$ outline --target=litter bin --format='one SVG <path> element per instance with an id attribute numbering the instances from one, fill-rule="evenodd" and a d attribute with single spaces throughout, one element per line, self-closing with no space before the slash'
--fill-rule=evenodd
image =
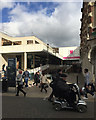
<path id="1" fill-rule="evenodd" d="M 2 92 L 7 92 L 8 90 L 8 83 L 6 77 L 3 77 L 2 80 Z"/>

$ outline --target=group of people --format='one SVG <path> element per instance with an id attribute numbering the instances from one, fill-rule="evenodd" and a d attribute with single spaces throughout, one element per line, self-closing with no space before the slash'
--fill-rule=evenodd
<path id="1" fill-rule="evenodd" d="M 54 95 L 55 97 L 59 95 L 59 97 L 65 97 L 65 98 L 70 104 L 74 103 L 75 100 L 76 102 L 76 97 L 75 93 L 71 90 L 70 91 L 70 86 L 68 85 L 66 80 L 67 76 L 66 74 L 63 74 L 61 69 L 60 68 L 56 74 L 52 76 L 53 81 L 50 84 L 51 89 L 52 87 L 52 92 L 48 98 L 49 101 L 52 101 Z M 44 70 L 41 75 L 39 71 L 35 73 L 34 77 L 34 81 L 33 85 L 37 85 L 35 86 L 40 87 L 40 89 L 41 93 L 44 89 L 47 94 L 48 82 L 45 72 L 44 74 Z M 24 82 L 26 83 L 25 87 L 28 87 L 29 72 L 27 70 L 26 68 L 26 70 L 23 74 L 22 76 L 22 71 L 19 71 L 19 74 L 17 76 L 17 84 L 18 82 L 17 92 L 16 96 L 19 96 L 19 91 L 21 91 L 24 95 L 25 96 L 26 96 L 26 92 L 22 89 L 23 82 L 22 84 L 22 78 L 24 78 Z M 90 76 L 88 70 L 89 69 L 84 69 L 85 77 L 85 83 L 84 85 L 86 92 L 84 95 L 85 98 L 88 98 L 87 93 L 90 93 L 93 97 L 94 93 L 94 90 L 92 92 L 92 90 L 95 89 L 90 82 Z M 93 89 L 91 89 L 90 91 L 89 87 L 90 89 L 90 85 L 91 87 Z"/>
<path id="2" fill-rule="evenodd" d="M 26 95 L 26 93 L 23 89 L 23 85 L 24 85 L 25 82 L 25 87 L 28 87 L 28 83 L 29 77 L 30 79 L 29 72 L 27 70 L 27 68 L 22 75 L 22 71 L 20 69 L 19 73 L 16 78 L 17 84 L 17 91 L 16 96 L 19 96 L 19 91 L 21 91 L 24 95 L 25 97 Z M 45 72 L 41 72 L 43 73 L 41 75 L 39 71 L 37 71 L 34 76 L 34 81 L 33 85 L 36 85 L 38 87 L 39 85 L 41 93 L 44 89 L 47 94 L 48 82 Z M 24 82 L 23 84 L 23 77 L 24 78 Z"/>
<path id="3" fill-rule="evenodd" d="M 41 75 L 39 72 L 40 71 L 36 72 L 36 74 L 34 76 L 34 81 L 33 85 L 36 84 L 37 88 L 39 83 L 39 86 L 41 93 L 43 90 L 44 89 L 47 94 L 48 82 L 45 72 L 43 71 Z"/>
<path id="4" fill-rule="evenodd" d="M 50 87 L 52 87 L 52 92 L 49 97 L 48 100 L 51 101 L 52 101 L 53 96 L 56 96 L 54 97 L 58 96 L 62 98 L 65 98 L 70 104 L 74 103 L 75 100 L 76 102 L 76 97 L 75 93 L 71 90 L 70 89 L 70 84 L 69 86 L 66 80 L 67 76 L 67 75 L 62 73 L 62 70 L 58 70 L 57 74 L 54 76 L 53 75 L 53 80 L 50 84 Z M 88 94 L 87 96 L 88 93 L 92 95 L 92 96 L 96 95 L 93 93 L 95 92 L 95 88 L 93 84 L 90 79 L 90 75 L 88 69 L 84 69 L 85 77 L 84 85 L 85 89 L 85 93 L 83 95 L 85 96 L 82 98 L 87 99 L 88 99 Z"/>

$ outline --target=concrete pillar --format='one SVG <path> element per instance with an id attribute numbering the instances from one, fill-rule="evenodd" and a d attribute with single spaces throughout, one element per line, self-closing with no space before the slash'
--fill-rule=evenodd
<path id="1" fill-rule="evenodd" d="M 0 72 L 2 69 L 2 55 L 0 53 Z"/>
<path id="2" fill-rule="evenodd" d="M 24 52 L 24 71 L 27 67 L 27 54 L 28 53 Z"/>
<path id="3" fill-rule="evenodd" d="M 0 36 L 0 46 L 2 46 L 2 38 Z"/>
<path id="4" fill-rule="evenodd" d="M 35 44 L 35 40 L 33 40 L 33 44 Z"/>
<path id="5" fill-rule="evenodd" d="M 33 69 L 35 66 L 35 54 L 33 54 Z"/>
<path id="6" fill-rule="evenodd" d="M 21 66 L 22 70 L 24 67 L 23 62 L 24 64 L 24 58 L 22 53 L 21 58 Z"/>

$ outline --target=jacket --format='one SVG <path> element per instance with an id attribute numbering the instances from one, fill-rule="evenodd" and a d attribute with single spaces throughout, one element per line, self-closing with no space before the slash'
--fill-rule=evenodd
<path id="1" fill-rule="evenodd" d="M 64 81 L 61 77 L 57 83 L 57 86 L 58 90 L 62 91 L 63 92 L 69 91 L 70 89 L 70 87 L 67 83 L 66 85 L 66 81 Z"/>
<path id="2" fill-rule="evenodd" d="M 17 80 L 18 85 L 23 85 L 22 76 L 23 75 L 19 74 L 17 76 L 16 82 Z"/>

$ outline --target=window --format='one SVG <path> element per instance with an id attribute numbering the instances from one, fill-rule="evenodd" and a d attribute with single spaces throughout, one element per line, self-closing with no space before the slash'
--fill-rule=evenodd
<path id="1" fill-rule="evenodd" d="M 2 46 L 5 46 L 12 45 L 12 42 L 9 40 L 2 38 Z"/>
<path id="2" fill-rule="evenodd" d="M 21 41 L 15 41 L 17 42 L 13 42 L 13 45 L 21 45 Z"/>
<path id="3" fill-rule="evenodd" d="M 27 44 L 33 44 L 33 40 L 27 40 Z"/>
<path id="4" fill-rule="evenodd" d="M 35 41 L 35 44 L 39 44 L 39 42 Z"/>

